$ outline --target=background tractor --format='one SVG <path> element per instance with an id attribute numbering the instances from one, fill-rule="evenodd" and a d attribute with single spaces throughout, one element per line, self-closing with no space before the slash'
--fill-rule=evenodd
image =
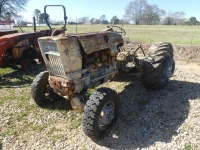
<path id="1" fill-rule="evenodd" d="M 37 41 L 39 37 L 50 36 L 56 36 L 63 33 L 65 31 L 66 27 L 66 19 L 65 17 L 65 22 L 63 26 L 59 29 L 55 29 L 51 28 L 49 24 L 48 25 L 50 28 L 46 30 L 41 30 L 37 32 L 36 33 L 36 29 L 35 18 L 34 21 L 34 32 L 32 33 L 14 33 L 6 35 L 0 37 L 0 67 L 3 67 L 8 66 L 14 64 L 20 65 L 22 69 L 28 72 L 32 72 L 32 71 L 36 70 L 37 66 L 36 58 L 37 59 L 42 62 L 42 57 L 40 52 L 38 43 Z M 46 8 L 47 6 L 43 7 L 46 15 Z M 65 8 L 63 8 L 64 10 L 64 15 L 65 13 Z M 59 6 L 61 5 L 56 5 Z"/>
<path id="2" fill-rule="evenodd" d="M 173 57 L 173 49 L 171 44 L 165 43 L 154 45 L 150 48 L 146 54 L 144 52 L 140 44 L 136 49 L 131 48 L 130 45 L 126 45 L 122 37 L 121 32 L 126 33 L 121 27 L 119 33 L 113 30 L 115 29 L 109 27 L 105 30 L 100 32 L 94 33 L 70 34 L 59 36 L 42 37 L 38 39 L 41 52 L 48 71 L 42 72 L 36 76 L 31 86 L 32 97 L 38 106 L 43 107 L 59 97 L 63 97 L 69 101 L 73 109 L 77 112 L 83 112 L 82 125 L 84 133 L 94 141 L 98 139 L 100 134 L 110 126 L 117 117 L 119 106 L 119 96 L 114 90 L 104 87 L 96 90 L 92 93 L 87 93 L 87 89 L 95 87 L 111 79 L 124 72 L 141 72 L 142 81 L 145 87 L 149 89 L 154 89 L 158 90 L 164 88 L 167 84 L 169 79 L 173 74 L 175 67 L 175 63 Z M 142 53 L 137 53 L 140 49 Z"/>

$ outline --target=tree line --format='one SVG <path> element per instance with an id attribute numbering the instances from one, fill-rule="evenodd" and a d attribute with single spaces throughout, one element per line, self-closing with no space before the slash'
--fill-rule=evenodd
<path id="1" fill-rule="evenodd" d="M 95 18 L 89 19 L 89 17 L 82 17 L 78 19 L 78 23 L 82 24 L 83 23 L 100 24 L 116 23 L 114 24 L 126 23 L 124 24 L 132 23 L 138 25 L 159 25 L 157 24 L 164 25 L 200 25 L 200 23 L 197 19 L 196 17 L 190 17 L 189 19 L 185 17 L 186 15 L 184 11 L 176 12 L 170 12 L 166 13 L 166 10 L 161 9 L 156 5 L 152 4 L 152 5 L 147 2 L 147 0 L 133 0 L 127 5 L 125 9 L 125 13 L 122 19 L 120 19 L 116 16 L 113 16 L 110 22 L 107 20 L 105 15 L 102 15 L 99 19 Z"/>
<path id="2" fill-rule="evenodd" d="M 131 23 L 138 25 L 159 25 L 157 24 L 166 25 L 200 25 L 200 23 L 197 19 L 197 18 L 193 16 L 189 18 L 184 17 L 186 16 L 186 15 L 184 11 L 176 12 L 170 12 L 166 13 L 166 10 L 160 9 L 157 5 L 151 4 L 148 3 L 147 0 L 133 0 L 126 6 L 125 10 L 125 14 L 124 12 L 123 18 L 119 19 L 115 14 L 109 21 L 105 15 L 100 16 L 100 18 L 91 18 L 87 16 L 81 17 L 76 19 L 76 21 L 75 22 L 72 18 L 67 22 L 70 24 L 74 24 L 76 23 L 83 24 L 87 23 L 92 24 L 120 24 L 122 23 L 127 24 Z M 25 10 L 25 7 L 29 0 L 0 0 L 0 19 L 8 20 L 12 20 L 14 19 L 19 23 L 23 24 L 27 22 L 23 21 L 23 16 L 19 16 L 18 13 L 23 10 Z M 36 22 L 39 24 L 45 23 L 44 14 L 39 9 L 35 9 L 32 15 L 36 18 Z M 60 24 L 63 22 L 61 21 L 56 21 L 50 20 L 50 16 L 48 14 L 47 16 L 48 18 L 52 23 L 56 24 Z"/>
<path id="3" fill-rule="evenodd" d="M 188 19 L 184 16 L 186 15 L 184 11 L 170 13 L 166 13 L 166 11 L 162 9 L 161 9 L 156 5 L 154 5 L 148 4 L 147 0 L 132 0 L 127 6 L 125 10 L 125 14 L 124 16 L 125 20 L 134 22 L 136 25 L 141 24 L 154 25 L 158 24 L 169 25 L 200 25 L 200 22 L 195 18 L 197 17 L 192 17 Z"/>
<path id="4" fill-rule="evenodd" d="M 76 24 L 74 23 L 83 24 L 87 23 L 94 24 L 108 24 L 110 23 L 119 24 L 125 21 L 123 19 L 119 19 L 116 15 L 111 18 L 111 20 L 107 20 L 107 19 L 106 15 L 102 15 L 102 16 L 99 17 L 101 18 L 91 18 L 90 20 L 89 16 L 87 16 L 79 18 L 75 21 L 72 20 L 74 19 L 70 20 L 69 19 L 69 24 Z"/>

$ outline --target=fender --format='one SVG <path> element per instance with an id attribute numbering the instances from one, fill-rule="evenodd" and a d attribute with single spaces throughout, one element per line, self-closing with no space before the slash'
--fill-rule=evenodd
<path id="1" fill-rule="evenodd" d="M 1 38 L 0 41 L 0 66 L 4 66 L 3 60 L 3 56 L 10 47 L 10 46 L 14 44 L 14 42 L 6 38 Z"/>
<path id="2" fill-rule="evenodd" d="M 35 33 L 15 33 L 13 34 L 5 35 L 1 37 L 0 38 L 0 66 L 4 66 L 3 60 L 3 56 L 8 50 L 13 48 L 18 43 L 24 40 L 26 40 L 30 43 L 27 44 L 31 45 L 33 44 L 33 40 L 35 35 Z"/>

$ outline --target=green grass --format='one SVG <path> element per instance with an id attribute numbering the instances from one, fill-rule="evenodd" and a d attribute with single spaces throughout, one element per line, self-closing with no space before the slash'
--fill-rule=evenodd
<path id="1" fill-rule="evenodd" d="M 14 69 L 8 68 L 0 68 L 0 76 L 2 74 L 6 74 L 14 71 L 12 70 Z"/>
<path id="2" fill-rule="evenodd" d="M 35 125 L 33 127 L 32 125 L 32 129 L 35 131 L 40 132 L 46 127 L 43 125 Z"/>
<path id="3" fill-rule="evenodd" d="M 173 44 L 179 44 L 196 45 L 200 45 L 200 26 L 174 26 L 154 25 L 124 25 L 123 28 L 126 32 L 127 33 L 125 37 L 129 38 L 131 41 L 136 42 L 154 43 L 161 42 L 169 42 Z M 101 30 L 106 28 L 106 25 L 78 25 L 78 33 L 96 32 L 101 31 Z M 76 26 L 74 25 L 67 25 L 67 32 L 65 33 L 76 33 Z M 22 27 L 23 30 L 27 32 L 32 32 L 34 28 L 30 27 Z M 48 29 L 48 27 L 40 27 L 36 29 L 38 30 L 45 29 Z M 53 26 L 53 28 L 59 28 L 59 26 Z M 117 25 L 120 26 L 122 25 Z"/>
<path id="4" fill-rule="evenodd" d="M 184 150 L 192 150 L 191 145 L 189 144 L 185 144 L 185 146 Z"/>
<path id="5" fill-rule="evenodd" d="M 0 124 L 0 130 L 3 137 L 13 136 L 17 138 L 22 138 L 21 140 L 27 140 L 29 136 L 25 139 L 24 139 L 19 135 L 23 135 L 26 133 L 30 134 L 30 135 L 44 132 L 47 126 L 43 121 L 38 123 L 33 122 L 28 119 L 31 117 L 36 117 L 41 115 L 41 118 L 45 116 L 50 113 L 55 113 L 60 114 L 64 119 L 66 115 L 68 116 L 63 123 L 68 125 L 70 129 L 76 129 L 80 127 L 81 123 L 81 114 L 77 114 L 77 113 L 70 109 L 69 104 L 64 100 L 57 101 L 56 104 L 53 104 L 47 108 L 39 108 L 34 102 L 31 98 L 31 90 L 30 85 L 35 77 L 36 74 L 27 74 L 19 70 L 8 68 L 0 68 L 0 109 L 4 109 L 7 111 L 2 111 L 2 115 L 7 118 L 3 123 L 4 125 Z M 52 125 L 56 126 L 57 121 L 53 118 L 49 118 L 48 125 Z M 64 135 L 53 135 L 55 139 L 59 139 Z M 57 130 L 62 130 L 59 128 L 53 128 L 51 133 Z"/>

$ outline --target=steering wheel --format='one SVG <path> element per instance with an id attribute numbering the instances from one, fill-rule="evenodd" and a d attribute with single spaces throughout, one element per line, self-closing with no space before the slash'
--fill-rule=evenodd
<path id="1" fill-rule="evenodd" d="M 51 36 L 56 36 L 60 34 L 65 32 L 66 30 L 66 28 L 64 27 L 60 27 L 62 28 L 52 30 Z"/>
<path id="2" fill-rule="evenodd" d="M 122 28 L 118 26 L 112 26 L 112 28 L 117 28 L 121 30 L 121 32 L 115 31 L 115 32 L 119 33 L 124 36 L 125 34 L 126 36 L 126 31 Z"/>

